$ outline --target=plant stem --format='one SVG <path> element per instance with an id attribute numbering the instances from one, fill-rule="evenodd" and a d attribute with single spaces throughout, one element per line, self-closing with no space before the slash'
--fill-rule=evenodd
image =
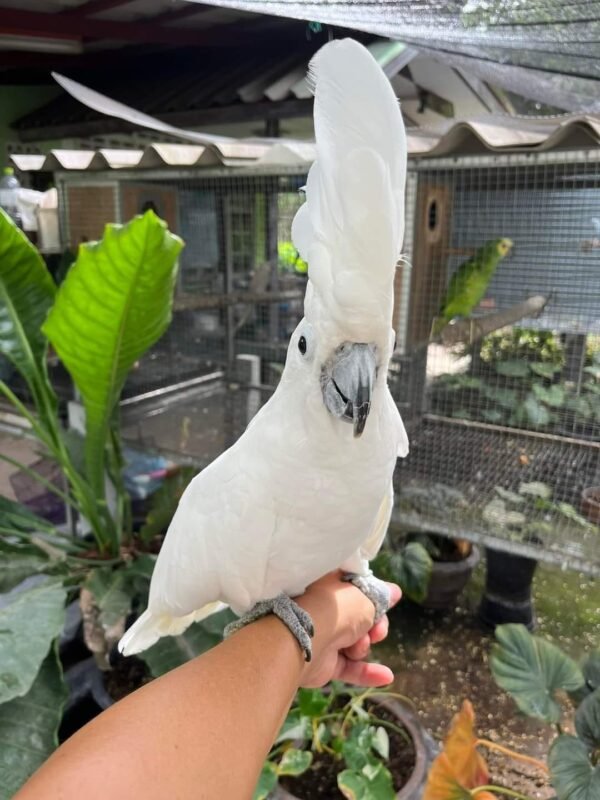
<path id="1" fill-rule="evenodd" d="M 508 748 L 485 739 L 478 739 L 476 743 L 477 746 L 481 745 L 488 749 L 496 751 L 515 759 L 530 764 L 547 773 L 548 773 L 548 767 L 542 762 L 532 757 L 520 754 Z"/>
<path id="2" fill-rule="evenodd" d="M 488 791 L 488 792 L 499 793 L 506 795 L 517 800 L 534 800 L 529 796 L 505 787 L 496 785 L 482 785 L 470 790 L 471 797 L 475 798 L 479 792 Z"/>

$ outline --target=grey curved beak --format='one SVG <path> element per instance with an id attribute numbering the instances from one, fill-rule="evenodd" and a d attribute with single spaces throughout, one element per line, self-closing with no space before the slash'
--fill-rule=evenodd
<path id="1" fill-rule="evenodd" d="M 323 394 L 325 403 L 330 413 L 339 418 L 352 423 L 355 437 L 360 437 L 364 430 L 371 406 L 371 397 L 377 374 L 377 354 L 375 345 L 360 343 L 343 343 L 336 351 L 323 370 Z"/>

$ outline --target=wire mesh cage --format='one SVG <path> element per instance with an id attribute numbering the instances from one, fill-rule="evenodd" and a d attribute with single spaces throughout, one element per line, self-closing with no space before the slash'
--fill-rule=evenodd
<path id="1" fill-rule="evenodd" d="M 412 160 L 407 183 L 406 255 L 397 269 L 394 319 L 398 345 L 390 369 L 391 390 L 409 430 L 412 451 L 396 470 L 396 517 L 404 527 L 464 538 L 594 572 L 600 572 L 600 531 L 594 522 L 593 491 L 600 483 L 600 162 L 598 151 Z M 171 326 L 164 338 L 136 365 L 126 387 L 122 415 L 125 437 L 147 449 L 158 449 L 181 462 L 208 463 L 236 439 L 279 382 L 290 334 L 301 317 L 307 269 L 291 242 L 291 221 L 301 202 L 306 168 L 253 168 L 239 169 L 138 170 L 64 176 L 59 180 L 63 235 L 71 247 L 100 235 L 106 221 L 123 221 L 151 207 L 185 240 Z M 484 275 L 459 315 L 448 299 L 453 275 Z M 489 243 L 511 242 L 488 269 Z"/>
<path id="2" fill-rule="evenodd" d="M 597 150 L 586 153 L 471 157 L 419 162 L 412 172 L 416 187 L 411 286 L 402 367 L 395 383 L 402 384 L 411 436 L 411 454 L 397 469 L 400 518 L 416 528 L 475 540 L 596 572 L 600 571 L 600 533 L 589 501 L 600 482 L 600 169 Z"/>

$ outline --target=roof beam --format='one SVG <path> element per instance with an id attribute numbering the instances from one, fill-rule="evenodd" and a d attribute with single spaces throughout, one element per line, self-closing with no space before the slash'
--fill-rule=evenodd
<path id="1" fill-rule="evenodd" d="M 0 9 L 0 34 L 9 35 L 34 36 L 44 38 L 74 38 L 107 39 L 126 42 L 170 44 L 176 46 L 196 46 L 200 45 L 236 46 L 251 39 L 256 24 L 246 23 L 243 28 L 232 23 L 199 30 L 187 28 L 169 28 L 142 21 L 128 22 L 112 21 L 73 17 L 59 13 L 43 13 L 12 9 Z M 256 22 L 265 24 L 260 17 Z"/>
<path id="2" fill-rule="evenodd" d="M 160 118 L 165 122 L 182 127 L 202 128 L 202 126 L 260 121 L 271 119 L 281 119 L 312 115 L 313 98 L 304 100 L 289 100 L 276 103 L 266 101 L 252 104 L 239 103 L 231 106 L 161 114 Z M 129 124 L 119 119 L 104 116 L 98 119 L 79 122 L 44 126 L 37 128 L 33 127 L 19 131 L 19 139 L 23 142 L 30 142 L 64 138 L 83 138 L 100 135 L 146 130 Z"/>

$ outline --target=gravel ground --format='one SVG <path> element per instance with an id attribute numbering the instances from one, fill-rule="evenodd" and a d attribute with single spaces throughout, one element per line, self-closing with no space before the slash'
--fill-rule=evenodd
<path id="1" fill-rule="evenodd" d="M 510 697 L 496 686 L 489 669 L 488 656 L 494 637 L 478 625 L 476 612 L 483 582 L 483 570 L 481 566 L 474 575 L 457 608 L 448 613 L 430 612 L 406 601 L 392 613 L 390 637 L 376 649 L 375 655 L 394 669 L 396 680 L 393 688 L 413 701 L 425 726 L 438 742 L 443 739 L 453 715 L 461 706 L 463 699 L 470 699 L 475 709 L 478 735 L 544 761 L 554 734 L 552 729 L 521 714 Z M 540 565 L 535 581 L 536 606 L 539 626 L 537 633 L 553 640 L 576 658 L 600 646 L 600 583 L 584 576 Z M 487 755 L 493 782 L 521 792 L 537 800 L 547 800 L 555 795 L 541 772 L 526 764 L 494 753 Z M 565 703 L 565 728 L 570 729 L 573 722 Z"/>

